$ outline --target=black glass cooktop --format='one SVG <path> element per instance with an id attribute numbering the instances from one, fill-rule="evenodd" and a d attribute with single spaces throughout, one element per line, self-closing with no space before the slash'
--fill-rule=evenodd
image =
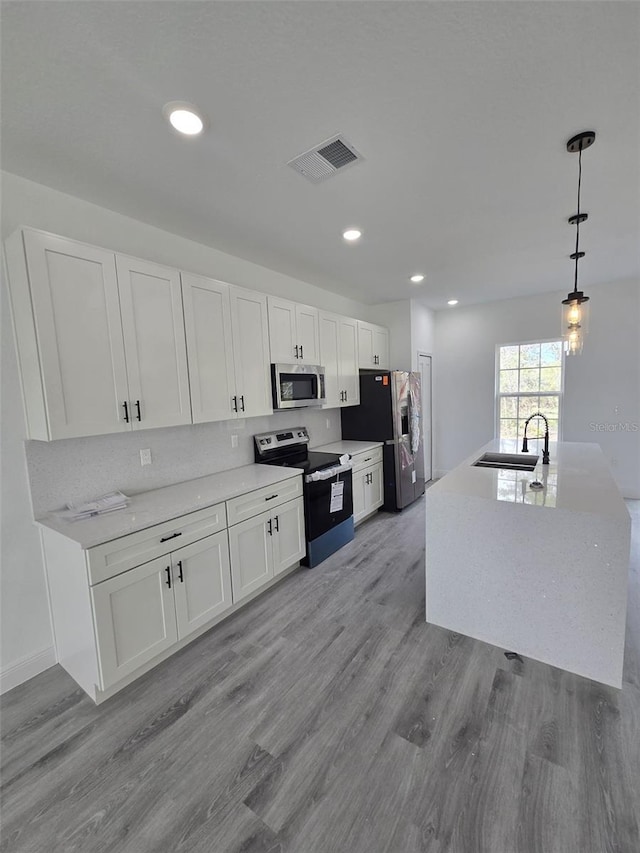
<path id="1" fill-rule="evenodd" d="M 339 454 L 314 451 L 307 452 L 306 449 L 299 452 L 289 454 L 283 458 L 271 460 L 265 460 L 265 464 L 269 464 L 284 467 L 293 467 L 302 469 L 307 473 L 312 473 L 321 469 L 334 466 L 339 463 Z"/>

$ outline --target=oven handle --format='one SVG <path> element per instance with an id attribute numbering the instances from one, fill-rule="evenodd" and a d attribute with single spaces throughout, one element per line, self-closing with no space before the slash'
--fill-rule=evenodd
<path id="1" fill-rule="evenodd" d="M 353 466 L 351 461 L 350 461 L 343 464 L 311 473 L 305 476 L 305 482 L 308 483 L 331 479 L 341 473 L 352 470 Z"/>

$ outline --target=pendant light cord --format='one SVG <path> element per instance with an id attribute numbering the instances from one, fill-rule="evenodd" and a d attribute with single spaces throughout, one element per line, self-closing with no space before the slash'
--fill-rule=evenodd
<path id="1" fill-rule="evenodd" d="M 579 170 L 578 189 L 577 208 L 576 231 L 575 263 L 574 284 L 574 294 L 578 289 L 578 272 L 579 250 L 579 239 L 580 217 L 580 205 L 581 183 L 581 171 L 582 143 L 580 143 L 579 154 Z"/>

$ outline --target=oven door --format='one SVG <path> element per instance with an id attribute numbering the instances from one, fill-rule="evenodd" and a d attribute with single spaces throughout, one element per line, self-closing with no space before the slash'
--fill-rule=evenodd
<path id="1" fill-rule="evenodd" d="M 272 364 L 271 369 L 273 400 L 273 406 L 275 410 L 322 405 L 325 401 L 324 378 L 324 368 L 318 366 L 287 364 Z"/>
<path id="2" fill-rule="evenodd" d="M 340 473 L 328 479 L 309 482 L 305 482 L 305 515 L 307 540 L 312 541 L 353 515 L 352 476 L 351 469 Z M 339 482 L 344 483 L 341 493 L 341 499 L 335 500 L 335 490 L 332 496 L 332 486 Z"/>

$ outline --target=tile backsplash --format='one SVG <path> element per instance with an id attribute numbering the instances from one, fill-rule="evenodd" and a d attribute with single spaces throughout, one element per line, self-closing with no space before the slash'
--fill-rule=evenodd
<path id="1" fill-rule="evenodd" d="M 303 424 L 309 429 L 311 447 L 339 440 L 341 436 L 340 409 L 322 410 L 303 409 L 293 412 L 280 412 L 270 416 L 231 421 L 193 425 L 47 442 L 25 441 L 26 454 L 34 516 L 62 507 L 68 502 L 84 501 L 116 489 L 130 495 L 194 478 L 253 463 L 254 459 L 253 435 L 272 429 L 284 429 Z M 140 453 L 142 449 L 151 450 L 151 465 L 141 466 Z M 232 448 L 231 435 L 238 435 L 238 447 Z"/>

